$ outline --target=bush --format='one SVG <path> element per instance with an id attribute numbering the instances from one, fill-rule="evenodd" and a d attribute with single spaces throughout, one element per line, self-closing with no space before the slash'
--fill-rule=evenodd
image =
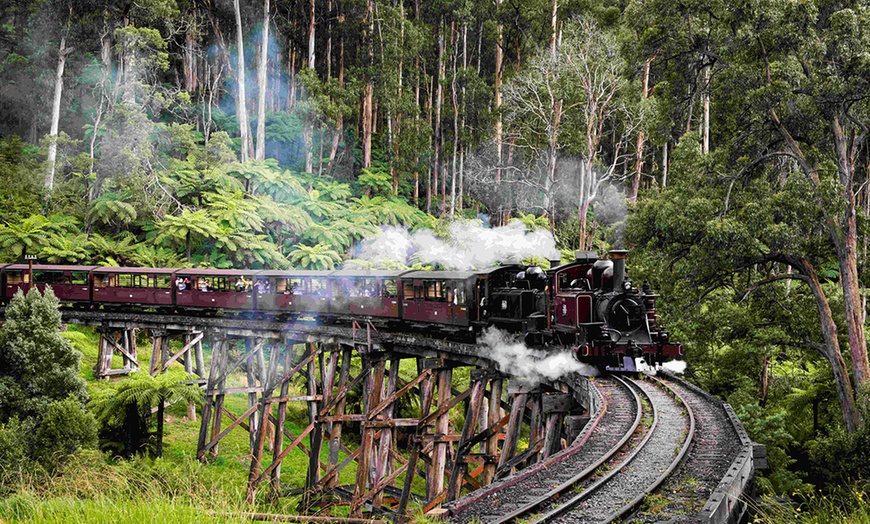
<path id="1" fill-rule="evenodd" d="M 85 411 L 79 401 L 71 396 L 64 400 L 51 402 L 48 406 L 44 417 L 36 432 L 34 440 L 33 457 L 49 471 L 54 471 L 58 464 L 81 449 L 95 448 L 97 444 L 97 423 L 93 415 Z"/>

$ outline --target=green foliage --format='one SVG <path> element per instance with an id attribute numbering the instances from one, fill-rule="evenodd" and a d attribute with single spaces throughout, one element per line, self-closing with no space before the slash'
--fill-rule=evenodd
<path id="1" fill-rule="evenodd" d="M 0 494 L 3 488 L 19 473 L 34 466 L 29 456 L 29 441 L 28 436 L 32 435 L 33 429 L 33 419 L 21 420 L 16 415 L 0 425 Z"/>
<path id="2" fill-rule="evenodd" d="M 127 456 L 139 451 L 142 447 L 152 407 L 156 406 L 156 456 L 161 456 L 163 451 L 164 423 L 164 405 L 179 402 L 202 402 L 202 394 L 197 386 L 188 382 L 195 377 L 177 368 L 170 368 L 167 372 L 159 374 L 155 377 L 145 372 L 136 372 L 119 382 L 117 387 L 103 390 L 90 402 L 89 407 L 104 427 L 103 434 L 103 447 L 114 450 Z M 106 440 L 121 437 L 120 441 Z"/>
<path id="3" fill-rule="evenodd" d="M 341 255 L 325 244 L 319 243 L 314 246 L 309 246 L 302 244 L 296 245 L 290 253 L 288 258 L 295 268 L 319 270 L 332 269 L 341 262 Z"/>
<path id="4" fill-rule="evenodd" d="M 773 493 L 796 493 L 809 488 L 803 484 L 799 476 L 787 469 L 795 461 L 788 456 L 788 451 L 795 443 L 793 436 L 788 432 L 786 413 L 780 409 L 765 410 L 756 404 L 744 404 L 734 409 L 746 429 L 752 441 L 765 444 L 770 469 L 765 476 L 766 481 L 764 485 L 770 488 Z"/>
<path id="5" fill-rule="evenodd" d="M 389 171 L 389 167 L 382 164 L 376 164 L 369 168 L 363 168 L 361 174 L 357 179 L 357 183 L 363 190 L 366 194 L 381 195 L 387 195 L 392 193 L 392 177 Z"/>
<path id="6" fill-rule="evenodd" d="M 43 296 L 35 287 L 26 296 L 19 291 L 6 308 L 6 319 L 0 331 L 0 423 L 16 415 L 23 419 L 29 417 L 40 417 L 51 402 L 65 399 L 70 395 L 82 403 L 87 399 L 84 383 L 78 376 L 80 355 L 60 333 L 61 317 L 58 307 L 59 302 L 48 286 Z"/>
<path id="7" fill-rule="evenodd" d="M 56 470 L 59 464 L 82 449 L 95 448 L 97 443 L 97 424 L 93 415 L 85 411 L 79 399 L 69 397 L 63 400 L 51 402 L 47 407 L 41 422 L 34 436 L 33 445 L 33 457 L 50 472 Z"/>

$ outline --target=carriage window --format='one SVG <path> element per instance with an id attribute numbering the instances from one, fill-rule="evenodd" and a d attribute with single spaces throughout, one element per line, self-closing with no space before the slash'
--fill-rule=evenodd
<path id="1" fill-rule="evenodd" d="M 230 283 L 228 277 L 215 277 L 211 283 L 213 291 L 225 291 L 234 290 L 234 288 Z"/>
<path id="2" fill-rule="evenodd" d="M 160 289 L 171 289 L 171 275 L 155 275 L 156 283 L 156 287 Z"/>
<path id="3" fill-rule="evenodd" d="M 310 294 L 317 296 L 327 296 L 328 294 L 327 280 L 322 278 L 314 278 L 310 280 Z"/>
<path id="4" fill-rule="evenodd" d="M 350 282 L 345 279 L 341 280 L 333 280 L 331 283 L 332 290 L 332 294 L 334 297 L 347 296 L 356 296 Z"/>
<path id="5" fill-rule="evenodd" d="M 130 288 L 143 287 L 147 286 L 147 278 L 141 278 L 145 275 L 131 274 L 118 274 L 114 280 L 110 278 L 110 286 Z"/>
<path id="6" fill-rule="evenodd" d="M 415 297 L 414 291 L 415 289 L 412 282 L 406 281 L 403 284 L 403 300 L 413 300 Z"/>
<path id="7" fill-rule="evenodd" d="M 61 285 L 67 283 L 63 272 L 46 270 L 44 271 L 36 270 L 33 272 L 34 282 L 41 284 L 50 284 Z"/>
<path id="8" fill-rule="evenodd" d="M 88 272 L 80 272 L 76 271 L 70 273 L 70 283 L 73 285 L 87 285 L 88 281 Z"/>
<path id="9" fill-rule="evenodd" d="M 7 284 L 11 285 L 15 285 L 23 283 L 23 271 L 7 271 L 6 278 Z"/>
<path id="10" fill-rule="evenodd" d="M 446 287 L 442 281 L 424 282 L 425 288 L 425 297 L 427 301 L 446 301 Z"/>
<path id="11" fill-rule="evenodd" d="M 396 280 L 392 279 L 388 279 L 383 281 L 383 285 L 381 289 L 381 295 L 385 297 L 393 297 L 393 298 L 397 296 L 397 285 Z"/>

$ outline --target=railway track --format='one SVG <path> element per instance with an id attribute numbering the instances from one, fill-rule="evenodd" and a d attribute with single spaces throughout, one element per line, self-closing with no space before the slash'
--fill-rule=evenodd
<path id="1" fill-rule="evenodd" d="M 612 469 L 591 479 L 584 479 L 574 493 L 561 496 L 544 506 L 542 515 L 526 520 L 539 523 L 558 522 L 612 522 L 623 518 L 635 510 L 643 501 L 647 493 L 657 488 L 671 473 L 684 458 L 692 440 L 695 426 L 691 411 L 679 396 L 661 384 L 638 380 L 631 380 L 632 385 L 640 389 L 648 401 L 648 413 L 644 418 L 650 422 L 647 430 L 635 435 L 633 448 L 626 450 L 612 462 Z"/>
<path id="2" fill-rule="evenodd" d="M 483 493 L 472 495 L 449 506 L 452 522 L 471 522 L 502 523 L 518 521 L 529 522 L 610 522 L 633 512 L 644 499 L 645 494 L 660 485 L 674 469 L 688 450 L 694 427 L 691 412 L 675 393 L 661 385 L 633 379 L 612 377 L 596 380 L 595 384 L 604 401 L 602 410 L 593 422 L 594 426 L 571 446 L 545 463 L 492 486 Z"/>
<path id="3" fill-rule="evenodd" d="M 648 523 L 661 522 L 684 523 L 706 521 L 714 510 L 711 501 L 715 492 L 723 490 L 723 482 L 742 450 L 741 440 L 733 422 L 722 402 L 713 399 L 707 394 L 683 380 L 673 376 L 661 375 L 657 378 L 683 398 L 695 416 L 696 424 L 695 437 L 692 441 L 687 457 L 659 488 L 653 491 L 647 504 L 639 510 L 634 512 L 624 520 L 636 523 Z"/>

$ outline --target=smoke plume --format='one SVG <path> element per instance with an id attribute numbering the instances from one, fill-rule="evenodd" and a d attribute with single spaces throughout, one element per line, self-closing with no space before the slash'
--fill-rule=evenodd
<path id="1" fill-rule="evenodd" d="M 685 361 L 679 360 L 672 361 L 661 363 L 661 369 L 671 373 L 681 375 L 685 372 L 687 365 Z M 657 372 L 657 368 L 649 365 L 642 359 L 640 359 L 636 362 L 637 370 L 650 376 L 656 376 Z"/>
<path id="2" fill-rule="evenodd" d="M 567 351 L 553 352 L 528 348 L 524 343 L 513 338 L 510 334 L 495 328 L 489 328 L 482 334 L 481 341 L 487 356 L 496 362 L 500 371 L 522 380 L 528 384 L 534 385 L 544 381 L 555 380 L 570 373 L 577 373 L 587 376 L 597 376 L 597 370 L 592 366 L 580 363 Z"/>
<path id="3" fill-rule="evenodd" d="M 559 259 L 553 236 L 547 230 L 527 231 L 521 222 L 516 221 L 502 227 L 486 228 L 476 222 L 454 222 L 449 229 L 449 240 L 441 239 L 431 230 L 420 230 L 410 233 L 404 227 L 386 226 L 379 235 L 363 240 L 358 249 L 355 258 L 372 262 L 393 261 L 408 265 L 418 264 L 438 266 L 450 270 L 467 270 L 484 268 L 499 264 L 520 263 L 523 259 L 533 256 L 549 259 Z"/>

